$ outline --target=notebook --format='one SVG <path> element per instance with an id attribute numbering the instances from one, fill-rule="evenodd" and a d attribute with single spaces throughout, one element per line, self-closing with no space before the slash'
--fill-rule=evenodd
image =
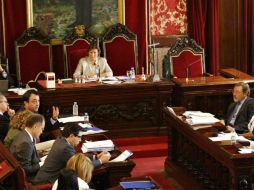
<path id="1" fill-rule="evenodd" d="M 131 190 L 136 189 L 152 189 L 156 187 L 156 185 L 151 181 L 131 181 L 129 182 L 120 182 L 120 186 L 124 189 L 128 189 L 130 190 L 133 189 Z"/>
<path id="2" fill-rule="evenodd" d="M 0 92 L 7 92 L 8 90 L 8 80 L 0 80 Z"/>

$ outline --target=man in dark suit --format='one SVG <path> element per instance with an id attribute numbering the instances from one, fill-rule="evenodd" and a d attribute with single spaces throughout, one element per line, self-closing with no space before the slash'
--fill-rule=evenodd
<path id="1" fill-rule="evenodd" d="M 2 143 L 8 131 L 9 122 L 9 120 L 10 122 L 9 117 L 12 117 L 15 113 L 15 111 L 9 108 L 9 106 L 8 102 L 6 98 L 3 94 L 0 93 L 0 140 L 2 140 Z M 7 113 L 7 115 L 4 114 Z"/>
<path id="2" fill-rule="evenodd" d="M 40 135 L 43 131 L 45 126 L 45 121 L 43 116 L 39 114 L 31 114 L 27 119 L 25 125 L 26 126 L 24 130 L 18 134 L 16 138 L 14 140 L 11 145 L 10 150 L 19 162 L 23 169 L 24 169 L 27 176 L 30 181 L 34 176 L 35 176 L 38 171 L 40 167 L 39 163 L 40 161 L 35 146 L 35 139 L 38 139 Z"/>
<path id="3" fill-rule="evenodd" d="M 78 140 L 77 136 L 79 132 L 80 128 L 78 125 L 74 124 L 69 124 L 64 127 L 64 129 L 62 133 L 62 137 L 58 138 L 54 143 L 49 154 L 46 159 L 44 164 L 43 165 L 40 169 L 35 178 L 33 181 L 34 184 L 53 183 L 58 177 L 61 170 L 65 168 L 66 164 L 70 157 L 74 155 L 76 152 L 75 148 L 78 144 Z M 94 167 L 97 167 L 104 163 L 108 162 L 110 155 L 109 153 L 105 153 L 103 152 L 95 159 L 92 158 Z"/>
<path id="4" fill-rule="evenodd" d="M 234 103 L 230 104 L 230 105 L 227 112 L 226 121 L 227 130 L 232 131 L 233 127 L 237 133 L 244 133 L 248 131 L 248 124 L 250 120 L 254 114 L 254 101 L 253 99 L 249 97 L 250 93 L 250 89 L 248 84 L 243 82 L 236 83 L 233 89 L 233 97 Z"/>
<path id="5" fill-rule="evenodd" d="M 31 89 L 33 90 L 29 90 L 23 95 L 24 107 L 23 109 L 31 111 L 35 113 L 37 113 L 39 109 L 40 103 L 40 98 L 39 93 L 35 90 Z M 46 133 L 50 130 L 56 125 L 58 124 L 58 121 L 57 121 L 59 114 L 59 108 L 56 106 L 52 106 L 52 114 L 51 118 L 46 119 L 45 129 L 45 133 L 41 135 L 40 140 L 43 141 L 49 140 L 51 139 L 49 133 Z"/>

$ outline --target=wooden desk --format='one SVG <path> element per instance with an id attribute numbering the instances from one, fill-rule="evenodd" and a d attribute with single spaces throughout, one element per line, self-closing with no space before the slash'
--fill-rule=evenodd
<path id="1" fill-rule="evenodd" d="M 184 187 L 194 187 L 191 189 L 217 189 L 222 190 L 235 189 L 233 190 L 242 189 L 252 189 L 252 176 L 254 169 L 254 154 L 239 154 L 237 149 L 243 145 L 238 143 L 234 145 L 221 143 L 222 142 L 216 143 L 212 141 L 207 137 L 212 136 L 218 133 L 218 128 L 214 127 L 207 128 L 205 129 L 195 130 L 180 118 L 174 115 L 165 108 L 164 110 L 168 127 L 168 135 L 169 139 L 168 143 L 168 156 L 165 161 L 165 170 L 175 176 Z"/>
<path id="2" fill-rule="evenodd" d="M 240 79 L 253 80 L 254 78 L 254 77 L 243 72 L 233 68 L 228 68 L 224 69 L 220 69 L 220 71 L 219 71 L 222 76 L 229 78 Z"/>
<path id="3" fill-rule="evenodd" d="M 173 83 L 166 81 L 160 82 L 141 82 L 125 83 L 114 85 L 95 83 L 75 84 L 67 88 L 63 84 L 53 89 L 45 89 L 41 88 L 39 91 L 41 99 L 40 111 L 46 115 L 50 115 L 52 104 L 60 107 L 60 114 L 71 114 L 73 102 L 77 102 L 79 106 L 79 114 L 81 115 L 88 111 L 90 119 L 97 127 L 110 131 L 109 136 L 110 138 L 123 137 L 138 136 L 153 135 L 157 134 L 159 127 L 165 135 L 166 129 L 165 123 L 163 126 L 163 113 L 162 109 L 164 105 L 171 105 L 171 95 Z"/>
<path id="4" fill-rule="evenodd" d="M 202 77 L 194 78 L 190 78 L 187 82 L 185 78 L 179 79 L 181 78 L 172 79 L 175 84 L 174 89 L 172 95 L 172 106 L 182 106 L 187 108 L 187 110 L 198 110 L 215 114 L 219 118 L 224 117 L 228 107 L 231 102 L 233 102 L 232 93 L 233 86 L 237 83 L 241 81 L 248 82 L 250 86 L 253 95 L 254 89 L 254 77 L 250 76 L 249 75 L 249 79 L 245 74 L 243 78 L 226 78 L 222 76 Z"/>
<path id="5" fill-rule="evenodd" d="M 92 181 L 98 190 L 107 188 L 112 187 L 118 185 L 121 180 L 121 178 L 126 177 L 130 177 L 132 169 L 134 168 L 136 164 L 132 161 L 132 160 L 128 159 L 126 161 L 118 162 L 111 162 L 104 164 L 100 167 L 95 169 L 93 174 L 93 178 Z M 82 136 L 82 143 L 86 141 L 93 141 L 106 140 L 109 138 L 103 134 L 96 134 L 94 135 L 88 135 Z M 121 151 L 117 149 L 117 147 L 116 146 L 115 150 L 111 151 L 111 159 L 115 158 L 122 153 Z M 81 146 L 79 146 L 79 149 L 81 149 Z"/>

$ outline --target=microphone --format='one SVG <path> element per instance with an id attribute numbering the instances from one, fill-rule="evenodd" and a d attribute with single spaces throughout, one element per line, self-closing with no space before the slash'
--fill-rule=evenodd
<path id="1" fill-rule="evenodd" d="M 189 68 L 193 65 L 200 62 L 202 60 L 199 59 L 187 65 L 186 66 L 186 81 L 188 81 L 189 75 Z"/>
<path id="2" fill-rule="evenodd" d="M 158 45 L 160 45 L 160 43 L 151 43 L 153 44 L 149 44 L 148 47 L 154 47 Z"/>

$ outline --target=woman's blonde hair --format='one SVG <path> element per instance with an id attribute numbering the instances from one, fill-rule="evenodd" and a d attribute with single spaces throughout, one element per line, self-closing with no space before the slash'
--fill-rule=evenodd
<path id="1" fill-rule="evenodd" d="M 94 169 L 92 162 L 89 158 L 82 153 L 78 153 L 74 155 L 68 160 L 66 167 L 67 170 L 73 170 L 78 174 L 76 175 L 85 181 L 85 182 L 89 183 L 91 181 L 93 169 Z"/>
<path id="2" fill-rule="evenodd" d="M 25 128 L 25 124 L 27 119 L 33 112 L 32 112 L 28 110 L 23 110 L 25 111 L 21 111 L 15 114 L 11 120 L 9 124 L 10 129 L 11 128 L 23 130 Z"/>

